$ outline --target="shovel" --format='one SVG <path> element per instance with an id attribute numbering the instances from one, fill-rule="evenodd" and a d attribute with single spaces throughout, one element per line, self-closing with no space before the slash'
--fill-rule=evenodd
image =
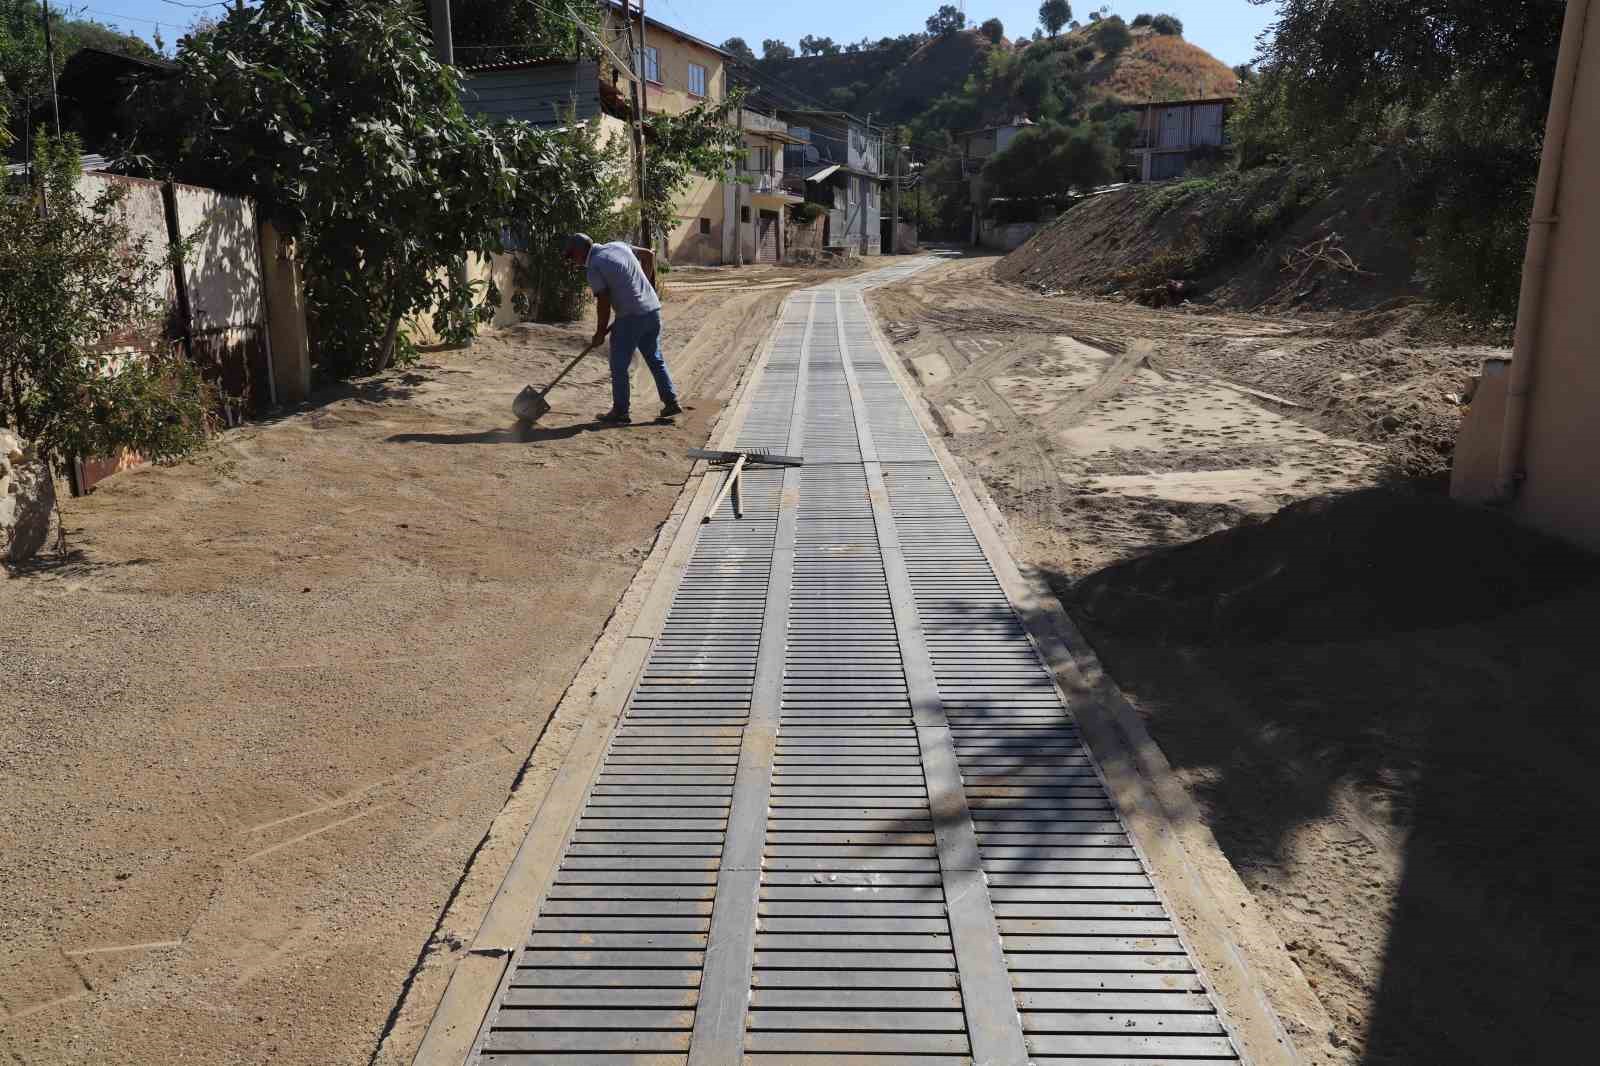
<path id="1" fill-rule="evenodd" d="M 525 387 L 515 398 L 512 406 L 513 414 L 519 421 L 532 423 L 552 409 L 546 399 L 547 394 L 602 341 L 611 329 L 608 325 L 606 332 L 598 339 L 592 341 L 569 363 L 560 372 L 543 390 L 537 390 L 531 385 Z"/>

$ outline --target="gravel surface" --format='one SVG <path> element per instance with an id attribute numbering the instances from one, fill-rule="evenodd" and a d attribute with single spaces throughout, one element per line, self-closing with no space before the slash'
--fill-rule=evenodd
<path id="1" fill-rule="evenodd" d="M 599 430 L 588 421 L 608 404 L 605 363 L 597 356 L 550 397 L 556 409 L 529 432 L 510 425 L 509 400 L 525 382 L 543 382 L 582 345 L 589 328 L 521 327 L 335 392 L 278 419 L 228 432 L 198 461 L 121 473 L 65 509 L 71 552 L 0 580 L 4 682 L 0 707 L 0 1061 L 35 1063 L 367 1063 L 423 944 L 541 729 L 651 545 L 722 402 L 799 275 L 752 270 L 739 277 L 772 284 L 696 288 L 703 272 L 668 287 L 665 350 L 689 412 L 674 423 Z M 636 412 L 649 416 L 655 396 L 639 372 Z"/>

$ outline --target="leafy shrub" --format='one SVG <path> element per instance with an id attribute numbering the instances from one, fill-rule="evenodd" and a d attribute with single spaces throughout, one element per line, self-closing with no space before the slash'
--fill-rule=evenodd
<path id="1" fill-rule="evenodd" d="M 78 144 L 70 139 L 40 141 L 35 154 L 35 188 L 0 188 L 0 421 L 50 456 L 110 456 L 131 448 L 154 462 L 176 459 L 200 447 L 206 434 L 210 395 L 195 365 L 165 342 L 163 284 L 169 265 L 128 228 L 122 209 L 126 188 L 114 184 L 90 202 L 78 191 Z"/>
<path id="2" fill-rule="evenodd" d="M 1168 36 L 1183 36 L 1183 23 L 1173 15 L 1161 14 L 1155 16 L 1151 19 L 1150 24 L 1155 33 Z"/>

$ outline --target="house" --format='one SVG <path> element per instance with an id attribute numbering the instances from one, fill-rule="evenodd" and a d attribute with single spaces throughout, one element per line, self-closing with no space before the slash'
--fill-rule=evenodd
<path id="1" fill-rule="evenodd" d="M 602 79 L 627 94 L 629 72 L 620 68 L 616 58 L 628 56 L 629 38 L 627 21 L 631 21 L 635 60 L 643 75 L 642 90 L 645 113 L 677 115 L 705 102 L 720 102 L 726 98 L 728 52 L 692 35 L 635 12 L 626 22 L 622 4 L 608 2 L 602 6 L 602 36 L 612 54 L 602 61 Z M 714 265 L 731 261 L 734 237 L 734 192 L 726 175 L 698 176 L 676 202 L 676 224 L 666 238 L 668 260 L 675 264 Z"/>
<path id="2" fill-rule="evenodd" d="M 1018 135 L 1035 124 L 1025 116 L 1019 116 L 1006 123 L 969 131 L 959 134 L 964 164 L 964 174 L 976 176 L 990 157 L 1005 151 L 1014 141 Z"/>
<path id="3" fill-rule="evenodd" d="M 882 253 L 881 214 L 885 179 L 882 131 L 847 113 L 831 111 L 782 111 L 795 142 L 785 146 L 784 185 L 790 192 L 826 208 L 823 242 L 827 249 L 855 251 L 863 255 L 878 255 Z"/>
<path id="4" fill-rule="evenodd" d="M 803 140 L 791 133 L 785 119 L 746 108 L 739 117 L 747 150 L 731 186 L 734 194 L 733 229 L 740 244 L 732 256 L 735 262 L 781 262 L 791 252 L 785 245 L 785 213 L 790 206 L 803 202 L 805 198 L 784 187 L 785 151 L 788 146 L 805 144 Z"/>
<path id="5" fill-rule="evenodd" d="M 1138 125 L 1130 155 L 1140 181 L 1158 181 L 1182 176 L 1191 160 L 1198 153 L 1219 150 L 1229 143 L 1226 120 L 1233 98 L 1211 98 L 1146 104 L 1137 109 Z"/>
<path id="6" fill-rule="evenodd" d="M 1020 134 L 1035 125 L 1027 116 L 1016 116 L 1010 122 L 965 132 L 958 135 L 962 156 L 963 175 L 969 180 L 972 212 L 971 242 L 976 245 L 992 246 L 1008 251 L 1025 241 L 1032 231 L 1021 236 L 1009 230 L 1002 235 L 989 223 L 990 193 L 983 176 L 983 168 L 992 157 L 1008 149 Z"/>
<path id="7" fill-rule="evenodd" d="M 601 37 L 606 49 L 599 59 L 516 61 L 464 67 L 463 106 L 470 112 L 491 119 L 519 120 L 551 128 L 568 120 L 595 121 L 625 137 L 633 115 L 632 76 L 628 64 L 630 23 L 636 62 L 641 72 L 640 97 L 646 114 L 680 114 L 703 102 L 719 102 L 727 96 L 726 51 L 649 17 L 641 20 L 635 12 L 626 23 L 621 4 L 603 5 Z M 699 176 L 677 199 L 675 224 L 665 236 L 665 257 L 674 264 L 714 265 L 731 260 L 734 243 L 734 193 L 727 175 Z"/>
<path id="8" fill-rule="evenodd" d="M 56 78 L 57 100 L 62 131 L 77 134 L 82 149 L 88 153 L 114 153 L 132 143 L 141 119 L 133 95 L 143 86 L 169 81 L 179 73 L 179 65 L 163 59 L 135 57 L 86 46 L 74 52 L 61 68 Z M 34 108 L 28 121 L 36 128 L 47 126 L 54 117 L 48 97 Z M 25 140 L 19 136 L 12 152 L 22 152 Z"/>

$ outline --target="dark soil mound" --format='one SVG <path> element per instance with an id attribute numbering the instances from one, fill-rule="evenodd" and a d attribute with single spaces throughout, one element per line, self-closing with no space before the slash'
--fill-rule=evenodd
<path id="1" fill-rule="evenodd" d="M 1151 644 L 1202 646 L 1366 640 L 1386 634 L 1482 621 L 1538 603 L 1600 579 L 1600 558 L 1513 523 L 1504 514 L 1390 488 L 1296 503 L 1266 521 L 1236 528 L 1103 570 L 1079 583 L 1070 596 L 1097 631 Z"/>
<path id="2" fill-rule="evenodd" d="M 1187 281 L 1201 302 L 1229 308 L 1292 311 L 1371 310 L 1422 297 L 1411 240 L 1397 223 L 1395 213 L 1402 176 L 1393 162 L 1380 162 L 1326 187 L 1302 169 L 1224 171 L 1214 176 L 1130 186 L 1083 200 L 996 266 L 996 276 L 1041 290 L 1137 296 L 1144 290 L 1177 278 Z"/>

